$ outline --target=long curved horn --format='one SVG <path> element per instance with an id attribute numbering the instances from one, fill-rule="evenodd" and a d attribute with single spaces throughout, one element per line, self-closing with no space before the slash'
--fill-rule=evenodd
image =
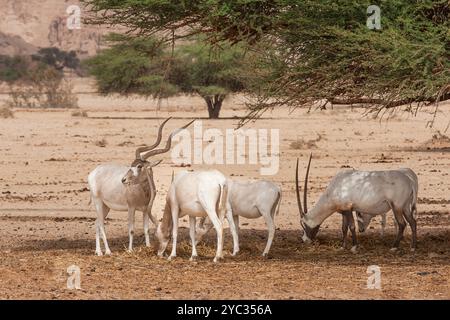
<path id="1" fill-rule="evenodd" d="M 299 160 L 297 157 L 296 168 L 296 173 L 295 177 L 296 189 L 297 202 L 300 215 L 301 219 L 305 214 L 303 210 L 300 198 L 300 192 L 298 182 L 298 170 Z"/>
<path id="2" fill-rule="evenodd" d="M 307 191 L 308 179 L 310 167 L 310 165 L 312 157 L 312 153 L 310 153 L 310 155 L 307 168 L 305 179 L 304 190 L 304 199 L 305 213 L 309 212 L 308 211 L 307 206 Z"/>
<path id="3" fill-rule="evenodd" d="M 135 152 L 136 159 L 140 159 L 141 152 L 142 153 L 151 150 L 155 148 L 160 144 L 162 137 L 162 133 L 164 125 L 173 117 L 169 117 L 162 122 L 158 130 L 158 134 L 156 142 L 153 145 L 149 146 L 142 146 L 137 148 Z"/>
<path id="4" fill-rule="evenodd" d="M 195 119 L 182 127 L 177 129 L 171 133 L 166 143 L 166 146 L 164 147 L 165 148 L 152 150 L 143 155 L 141 155 L 141 159 L 144 160 L 145 160 L 152 156 L 160 154 L 165 153 L 170 150 L 172 137 L 181 131 L 185 129 L 193 123 L 193 122 L 197 120 Z"/>

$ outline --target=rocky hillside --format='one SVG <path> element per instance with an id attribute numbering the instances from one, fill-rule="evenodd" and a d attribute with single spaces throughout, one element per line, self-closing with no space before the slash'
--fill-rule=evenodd
<path id="1" fill-rule="evenodd" d="M 104 29 L 94 26 L 89 26 L 81 24 L 80 29 L 69 29 L 67 23 L 68 19 L 74 18 L 73 12 L 67 13 L 67 8 L 80 3 L 76 0 L 0 0 L 0 6 L 1 10 L 0 19 L 0 54 L 26 54 L 34 51 L 40 47 L 57 47 L 65 51 L 74 50 L 82 57 L 93 55 L 99 50 L 101 36 L 111 30 Z M 83 9 L 80 5 L 82 19 L 83 13 Z"/>

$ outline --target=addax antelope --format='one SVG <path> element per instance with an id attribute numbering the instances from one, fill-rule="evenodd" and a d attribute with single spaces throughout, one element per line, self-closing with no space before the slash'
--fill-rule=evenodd
<path id="1" fill-rule="evenodd" d="M 130 166 L 114 164 L 104 164 L 97 167 L 88 175 L 88 182 L 91 196 L 91 200 L 94 204 L 97 212 L 96 229 L 96 255 L 103 255 L 100 245 L 100 234 L 102 238 L 105 248 L 105 254 L 110 255 L 111 251 L 108 245 L 104 225 L 104 221 L 110 210 L 124 211 L 128 211 L 128 223 L 129 243 L 128 250 L 132 250 L 133 244 L 135 210 L 143 211 L 145 241 L 147 246 L 150 246 L 149 233 L 149 218 L 156 226 L 158 222 L 156 218 L 151 214 L 151 210 L 156 193 L 155 183 L 154 185 L 152 168 L 162 161 L 148 161 L 149 158 L 169 151 L 171 146 L 171 140 L 173 136 L 181 130 L 187 128 L 193 121 L 183 127 L 172 132 L 168 139 L 164 148 L 160 149 L 154 149 L 160 144 L 162 137 L 162 131 L 164 126 L 170 118 L 168 118 L 160 125 L 156 142 L 150 146 L 142 146 L 136 149 L 135 154 L 135 159 Z"/>
<path id="2" fill-rule="evenodd" d="M 176 257 L 176 250 L 178 231 L 178 219 L 183 216 L 188 215 L 190 224 L 190 234 L 192 245 L 192 253 L 191 260 L 195 259 L 197 255 L 195 234 L 196 230 L 196 217 L 203 217 L 207 216 L 212 221 L 217 234 L 217 249 L 214 263 L 223 257 L 223 221 L 226 209 L 227 185 L 225 176 L 217 170 L 199 171 L 195 172 L 183 171 L 177 174 L 174 178 L 168 192 L 162 222 L 158 225 L 156 235 L 159 241 L 158 255 L 162 256 L 166 249 L 172 234 L 172 249 L 169 259 Z"/>
<path id="3" fill-rule="evenodd" d="M 226 216 L 230 226 L 230 230 L 233 237 L 233 256 L 239 252 L 239 241 L 238 237 L 239 227 L 239 216 L 250 219 L 264 217 L 268 231 L 268 239 L 262 256 L 267 256 L 271 247 L 275 232 L 274 216 L 279 210 L 281 199 L 281 188 L 275 184 L 269 181 L 235 181 L 228 179 L 228 188 L 227 211 Z M 212 228 L 211 222 L 206 218 L 199 223 L 200 230 L 197 234 L 197 239 L 199 242 L 204 235 Z"/>
<path id="4" fill-rule="evenodd" d="M 304 242 L 309 242 L 315 238 L 320 226 L 325 219 L 335 212 L 341 213 L 351 219 L 353 242 L 352 251 L 356 251 L 357 243 L 353 220 L 352 210 L 372 215 L 382 214 L 392 210 L 398 226 L 397 236 L 393 245 L 392 250 L 398 249 L 406 225 L 405 218 L 412 230 L 412 237 L 411 250 L 415 250 L 417 245 L 417 237 L 416 222 L 414 215 L 415 192 L 410 178 L 400 170 L 374 171 L 342 170 L 332 180 L 313 208 L 308 212 L 307 205 L 307 190 L 308 178 L 312 156 L 310 156 L 307 167 L 303 192 L 305 209 L 302 207 L 298 182 L 298 158 L 296 168 L 296 192 L 302 227 L 304 231 L 302 238 Z"/>

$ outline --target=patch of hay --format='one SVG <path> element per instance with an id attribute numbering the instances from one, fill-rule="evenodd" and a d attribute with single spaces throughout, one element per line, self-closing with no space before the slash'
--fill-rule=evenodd
<path id="1" fill-rule="evenodd" d="M 70 114 L 74 117 L 88 117 L 88 115 L 86 111 L 77 110 L 75 111 L 74 111 Z"/>
<path id="2" fill-rule="evenodd" d="M 100 140 L 94 142 L 95 145 L 99 147 L 106 147 L 108 143 L 107 142 L 104 138 Z"/>
<path id="3" fill-rule="evenodd" d="M 297 150 L 304 149 L 308 149 L 317 148 L 317 144 L 316 143 L 322 140 L 323 136 L 320 134 L 319 133 L 317 139 L 307 140 L 296 138 L 298 139 L 290 143 L 290 148 L 293 149 Z"/>
<path id="4" fill-rule="evenodd" d="M 426 141 L 423 145 L 425 148 L 429 149 L 433 149 L 450 148 L 450 137 L 441 133 L 442 132 L 438 131 L 434 134 L 433 134 L 432 138 Z"/>

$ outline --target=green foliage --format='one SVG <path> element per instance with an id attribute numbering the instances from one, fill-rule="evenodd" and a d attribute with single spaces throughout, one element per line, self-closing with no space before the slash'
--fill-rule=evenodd
<path id="1" fill-rule="evenodd" d="M 241 43 L 254 52 L 253 63 L 242 71 L 242 76 L 251 80 L 250 88 L 259 98 L 251 107 L 251 116 L 257 116 L 267 108 L 282 105 L 297 107 L 319 101 L 367 102 L 380 106 L 377 110 L 415 102 L 430 103 L 450 98 L 450 8 L 448 0 L 392 0 L 388 1 L 311 0 L 200 0 L 196 1 L 158 0 L 85 0 L 92 13 L 90 23 L 122 25 L 142 35 L 161 34 L 166 41 L 194 34 L 204 34 L 210 43 L 217 44 L 227 40 L 230 44 Z M 381 8 L 381 30 L 369 30 L 366 25 L 368 6 L 374 4 Z M 115 9 L 100 15 L 105 9 Z"/>
<path id="2" fill-rule="evenodd" d="M 77 98 L 72 92 L 72 86 L 64 77 L 63 68 L 79 68 L 79 62 L 74 52 L 67 53 L 54 48 L 42 48 L 36 55 L 30 56 L 0 56 L 0 81 L 4 81 L 9 84 L 10 96 L 8 103 L 10 107 L 27 107 L 31 108 L 35 107 L 48 108 L 72 108 L 77 106 Z"/>
<path id="3" fill-rule="evenodd" d="M 11 56 L 0 55 L 0 81 L 4 81 L 8 83 L 11 83 L 18 80 L 26 75 L 27 67 L 29 63 L 25 57 L 19 56 L 9 57 Z"/>
<path id="4" fill-rule="evenodd" d="M 279 15 L 289 27 L 276 32 L 281 40 L 276 48 L 272 48 L 265 43 L 261 43 L 259 49 L 261 53 L 255 67 L 259 76 L 253 86 L 262 91 L 259 102 L 252 109 L 254 115 L 271 106 L 285 104 L 292 106 L 305 105 L 318 100 L 353 102 L 370 102 L 382 106 L 374 110 L 415 102 L 434 102 L 449 84 L 450 74 L 450 63 L 449 20 L 436 18 L 429 10 L 443 1 L 416 1 L 415 5 L 405 1 L 388 1 L 380 3 L 382 30 L 369 30 L 366 26 L 365 10 L 371 1 L 323 1 L 304 1 L 297 3 L 292 2 L 292 9 Z"/>
<path id="5" fill-rule="evenodd" d="M 64 67 L 75 70 L 78 70 L 80 66 L 80 61 L 77 57 L 75 51 L 66 52 L 59 49 L 55 47 L 48 48 L 43 48 L 39 49 L 38 53 L 32 56 L 33 61 L 38 61 L 54 68 L 57 70 L 62 70 Z"/>
<path id="6" fill-rule="evenodd" d="M 220 50 L 199 39 L 198 40 L 181 46 L 176 50 L 169 76 L 169 81 L 175 84 L 185 93 L 196 93 L 203 97 L 217 95 L 226 95 L 231 92 L 238 92 L 244 90 L 244 84 L 240 76 L 240 69 L 245 58 L 243 50 L 237 46 L 232 47 L 223 43 Z"/>
<path id="7" fill-rule="evenodd" d="M 10 99 L 8 102 L 9 107 L 20 108 L 20 107 L 31 108 L 77 108 L 77 98 L 72 92 L 72 87 L 69 81 L 64 78 L 62 73 L 54 68 L 41 63 L 27 70 L 27 73 L 25 77 L 9 85 L 10 93 Z"/>
<path id="8" fill-rule="evenodd" d="M 110 45 L 109 49 L 104 50 L 96 56 L 84 62 L 90 74 L 96 77 L 99 91 L 105 94 L 112 93 L 118 93 L 126 95 L 131 94 L 140 94 L 145 96 L 162 97 L 167 97 L 176 93 L 176 89 L 172 86 L 164 83 L 164 72 L 167 68 L 168 62 L 167 58 L 164 54 L 164 47 L 153 38 L 144 38 L 142 37 L 132 38 L 116 34 L 111 34 L 106 39 Z"/>
<path id="9" fill-rule="evenodd" d="M 133 93 L 155 98 L 161 98 L 173 96 L 180 93 L 189 94 L 197 94 L 203 97 L 208 104 L 209 99 L 220 109 L 221 104 L 228 93 L 244 90 L 244 85 L 239 76 L 239 68 L 244 57 L 243 51 L 237 46 L 224 45 L 220 51 L 215 50 L 211 45 L 204 43 L 200 40 L 192 40 L 178 47 L 173 51 L 153 37 L 129 37 L 122 35 L 113 34 L 108 36 L 110 47 L 85 62 L 90 73 L 96 78 L 99 91 L 105 94 L 116 93 L 127 95 Z"/>

